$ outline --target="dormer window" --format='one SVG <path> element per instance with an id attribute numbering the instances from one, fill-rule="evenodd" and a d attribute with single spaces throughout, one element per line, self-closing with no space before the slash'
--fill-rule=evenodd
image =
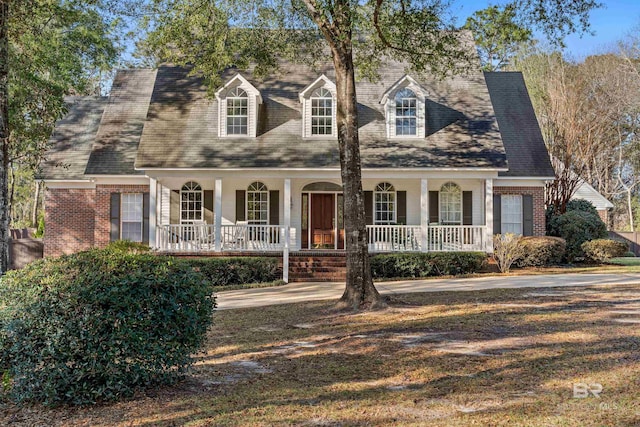
<path id="1" fill-rule="evenodd" d="M 302 104 L 302 131 L 303 137 L 324 138 L 337 136 L 335 122 L 335 95 L 336 91 L 335 84 L 324 75 L 322 75 L 302 91 L 299 97 Z"/>
<path id="2" fill-rule="evenodd" d="M 396 93 L 395 100 L 396 105 L 395 107 L 396 117 L 395 122 L 396 132 L 396 136 L 405 135 L 415 136 L 417 133 L 417 98 L 414 92 L 408 88 L 404 88 Z"/>
<path id="3" fill-rule="evenodd" d="M 239 74 L 237 74 L 215 93 L 218 102 L 218 135 L 221 137 L 256 137 L 257 133 L 257 128 L 259 105 L 263 102 L 260 93 L 252 84 Z"/>
<path id="4" fill-rule="evenodd" d="M 246 92 L 242 88 L 237 87 L 231 91 L 227 97 L 227 135 L 248 135 L 248 97 Z"/>
<path id="5" fill-rule="evenodd" d="M 425 103 L 427 91 L 417 83 L 414 79 L 409 76 L 405 76 L 387 90 L 383 96 L 380 102 L 385 108 L 387 128 L 387 136 L 390 138 L 424 138 L 426 121 Z"/>
<path id="6" fill-rule="evenodd" d="M 311 135 L 333 135 L 333 98 L 331 93 L 326 88 L 322 87 L 314 91 L 311 97 Z"/>

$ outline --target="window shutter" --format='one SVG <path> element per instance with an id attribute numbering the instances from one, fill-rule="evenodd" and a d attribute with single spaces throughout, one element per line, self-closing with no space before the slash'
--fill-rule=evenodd
<path id="1" fill-rule="evenodd" d="M 115 241 L 120 239 L 120 205 L 121 201 L 120 197 L 120 193 L 111 193 L 110 206 L 110 241 Z"/>
<path id="2" fill-rule="evenodd" d="M 429 191 L 429 223 L 439 223 L 439 191 Z"/>
<path id="3" fill-rule="evenodd" d="M 365 221 L 366 225 L 371 225 L 374 223 L 373 212 L 373 192 L 371 191 L 364 191 L 365 216 Z"/>
<path id="4" fill-rule="evenodd" d="M 523 236 L 533 236 L 533 195 L 522 195 L 523 211 Z"/>
<path id="5" fill-rule="evenodd" d="M 177 190 L 171 190 L 170 197 L 170 224 L 180 224 L 181 220 L 180 215 L 180 192 Z"/>
<path id="6" fill-rule="evenodd" d="M 279 190 L 273 190 L 269 192 L 269 225 L 279 225 Z"/>
<path id="7" fill-rule="evenodd" d="M 236 190 L 236 222 L 241 221 L 246 221 L 245 201 L 246 193 L 244 190 Z"/>
<path id="8" fill-rule="evenodd" d="M 495 194 L 493 198 L 493 234 L 501 234 L 501 195 Z"/>
<path id="9" fill-rule="evenodd" d="M 472 195 L 472 191 L 463 191 L 462 197 L 463 205 L 462 210 L 463 208 L 463 225 L 473 225 L 473 212 Z"/>
<path id="10" fill-rule="evenodd" d="M 150 205 L 150 197 L 149 193 L 143 193 L 143 216 L 142 239 L 142 243 L 149 244 L 149 227 Z"/>
<path id="11" fill-rule="evenodd" d="M 204 190 L 203 194 L 204 198 L 204 221 L 208 224 L 214 224 L 213 202 L 214 194 L 213 190 Z"/>
<path id="12" fill-rule="evenodd" d="M 397 201 L 397 219 L 396 223 L 398 224 L 407 225 L 406 200 L 406 191 L 399 191 L 396 193 Z"/>

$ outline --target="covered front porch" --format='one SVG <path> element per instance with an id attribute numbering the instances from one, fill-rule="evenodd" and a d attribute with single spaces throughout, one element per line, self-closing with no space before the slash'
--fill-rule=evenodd
<path id="1" fill-rule="evenodd" d="M 344 251 L 343 195 L 337 171 L 313 178 L 302 176 L 287 178 L 269 175 L 238 177 L 238 173 L 212 179 L 205 176 L 164 176 L 151 179 L 151 199 L 150 228 L 150 244 L 159 251 L 189 253 L 226 252 L 242 253 L 303 251 L 307 250 Z M 440 175 L 428 178 L 404 176 L 394 178 L 363 175 L 363 183 L 369 252 L 491 251 L 493 228 L 493 178 L 468 174 L 453 178 Z"/>

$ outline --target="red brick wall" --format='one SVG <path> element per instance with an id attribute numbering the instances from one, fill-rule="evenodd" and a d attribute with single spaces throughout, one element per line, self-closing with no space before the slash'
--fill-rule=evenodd
<path id="1" fill-rule="evenodd" d="M 104 247 L 110 242 L 110 196 L 112 192 L 123 193 L 132 192 L 139 193 L 149 192 L 149 187 L 145 185 L 99 185 L 94 189 L 48 189 L 45 202 L 45 220 L 46 228 L 44 240 L 44 256 L 57 256 L 76 252 L 94 247 Z"/>
<path id="2" fill-rule="evenodd" d="M 44 256 L 57 256 L 72 253 L 90 248 L 94 245 L 95 197 L 95 189 L 47 189 L 45 200 L 45 221 L 46 227 L 44 239 Z"/>
<path id="3" fill-rule="evenodd" d="M 111 193 L 142 193 L 149 192 L 149 185 L 96 185 L 96 204 L 94 242 L 96 247 L 105 247 L 110 241 L 110 201 Z"/>
<path id="4" fill-rule="evenodd" d="M 533 215 L 533 232 L 535 236 L 544 236 L 546 232 L 545 219 L 544 194 L 544 187 L 493 187 L 494 194 L 507 195 L 533 195 L 533 206 L 534 210 Z"/>
<path id="5" fill-rule="evenodd" d="M 607 226 L 607 229 L 609 229 L 609 219 L 608 210 L 597 210 L 598 215 Z"/>

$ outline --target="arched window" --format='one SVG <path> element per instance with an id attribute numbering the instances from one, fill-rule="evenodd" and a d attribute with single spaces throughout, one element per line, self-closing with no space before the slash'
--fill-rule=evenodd
<path id="1" fill-rule="evenodd" d="M 375 187 L 374 194 L 374 214 L 375 212 L 374 220 L 375 224 L 396 224 L 396 192 L 394 186 L 387 182 L 382 182 Z"/>
<path id="2" fill-rule="evenodd" d="M 248 96 L 246 92 L 238 86 L 230 91 L 227 97 L 227 135 L 248 135 Z"/>
<path id="3" fill-rule="evenodd" d="M 406 135 L 417 136 L 417 98 L 415 93 L 411 89 L 405 88 L 398 91 L 395 96 L 395 100 L 396 136 Z"/>
<path id="4" fill-rule="evenodd" d="M 181 202 L 180 213 L 181 223 L 185 223 L 189 224 L 203 220 L 203 194 L 202 187 L 197 182 L 191 181 L 183 185 L 181 189 Z"/>
<path id="5" fill-rule="evenodd" d="M 269 195 L 267 187 L 261 182 L 254 182 L 249 185 L 247 192 L 247 219 L 250 224 L 268 224 L 268 215 Z"/>
<path id="6" fill-rule="evenodd" d="M 448 182 L 442 186 L 439 194 L 440 198 L 439 202 L 440 208 L 440 223 L 443 225 L 458 225 L 462 224 L 462 192 L 460 187 L 456 184 L 452 182 Z"/>
<path id="7" fill-rule="evenodd" d="M 332 135 L 333 131 L 333 125 L 332 121 L 333 113 L 333 98 L 331 92 L 325 88 L 321 87 L 313 92 L 310 99 L 311 101 L 311 135 Z"/>

